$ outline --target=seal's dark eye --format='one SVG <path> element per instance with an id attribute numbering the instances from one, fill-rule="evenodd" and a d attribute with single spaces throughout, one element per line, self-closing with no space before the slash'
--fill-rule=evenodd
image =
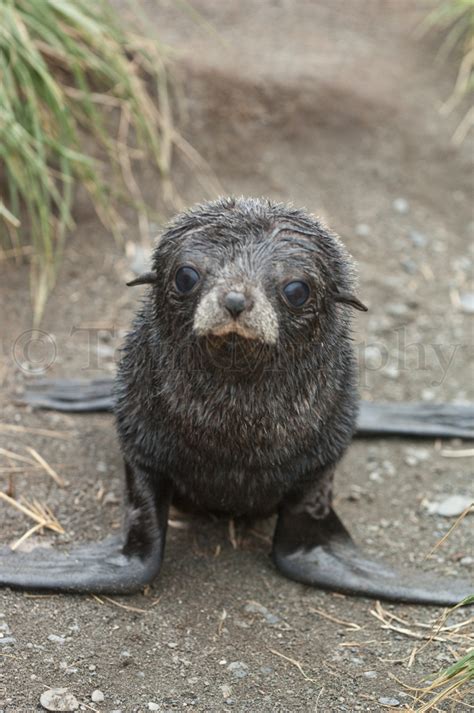
<path id="1" fill-rule="evenodd" d="M 184 266 L 179 268 L 176 274 L 175 279 L 175 283 L 177 288 L 179 292 L 183 293 L 187 293 L 191 291 L 199 281 L 200 277 L 199 273 L 192 267 L 188 266 Z"/>
<path id="2" fill-rule="evenodd" d="M 292 306 L 301 307 L 308 300 L 310 292 L 308 285 L 304 282 L 300 281 L 293 281 L 283 287 L 283 291 L 288 301 Z"/>

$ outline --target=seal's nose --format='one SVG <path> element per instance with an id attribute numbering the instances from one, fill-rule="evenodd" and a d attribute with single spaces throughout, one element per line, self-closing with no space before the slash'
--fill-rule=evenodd
<path id="1" fill-rule="evenodd" d="M 226 295 L 224 299 L 224 306 L 234 318 L 238 317 L 240 313 L 244 311 L 247 305 L 245 295 L 241 292 L 233 291 L 229 291 Z"/>

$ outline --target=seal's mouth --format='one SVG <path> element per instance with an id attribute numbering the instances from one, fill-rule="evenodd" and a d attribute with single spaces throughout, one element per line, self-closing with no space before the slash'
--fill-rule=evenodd
<path id="1" fill-rule="evenodd" d="M 262 341 L 262 337 L 253 330 L 238 321 L 233 320 L 218 327 L 209 330 L 208 336 L 215 337 L 224 337 L 232 335 L 236 335 L 247 340 L 258 341 Z"/>
<path id="2" fill-rule="evenodd" d="M 266 342 L 261 336 L 247 329 L 233 328 L 233 325 L 228 328 L 222 328 L 210 331 L 206 335 L 202 335 L 199 339 L 203 353 L 215 366 L 236 371 L 242 373 L 249 374 L 259 367 L 267 364 L 270 357 L 274 352 L 273 345 Z"/>

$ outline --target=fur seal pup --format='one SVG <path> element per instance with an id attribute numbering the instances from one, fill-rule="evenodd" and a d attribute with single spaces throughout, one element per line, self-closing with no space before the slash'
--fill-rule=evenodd
<path id="1" fill-rule="evenodd" d="M 289 578 L 321 588 L 397 601 L 454 605 L 472 592 L 468 582 L 433 580 L 395 572 L 361 554 L 331 506 L 334 471 L 352 439 L 357 417 L 356 368 L 350 333 L 350 310 L 366 310 L 355 294 L 352 261 L 339 239 L 308 213 L 264 200 L 227 198 L 200 205 L 178 216 L 155 245 L 152 270 L 129 284 L 151 286 L 127 338 L 116 381 L 116 423 L 125 466 L 126 502 L 124 536 L 73 549 L 69 554 L 38 549 L 32 554 L 0 551 L 0 585 L 28 589 L 121 593 L 137 591 L 157 576 L 163 560 L 169 505 L 174 501 L 178 506 L 244 517 L 278 514 L 272 552 L 274 563 Z"/>

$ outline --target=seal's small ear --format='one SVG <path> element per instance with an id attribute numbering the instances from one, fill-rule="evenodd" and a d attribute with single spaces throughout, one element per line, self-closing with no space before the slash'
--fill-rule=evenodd
<path id="1" fill-rule="evenodd" d="M 154 284 L 157 280 L 157 276 L 155 272 L 151 271 L 150 272 L 146 272 L 129 282 L 126 282 L 127 286 L 133 286 L 145 284 Z"/>
<path id="2" fill-rule="evenodd" d="M 357 297 L 346 291 L 337 288 L 333 294 L 334 300 L 343 304 L 347 304 L 360 311 L 368 312 L 368 309 Z"/>

